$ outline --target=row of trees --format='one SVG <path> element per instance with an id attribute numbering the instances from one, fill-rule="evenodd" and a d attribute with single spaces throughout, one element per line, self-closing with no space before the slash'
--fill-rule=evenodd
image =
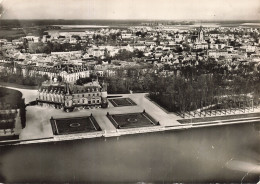
<path id="1" fill-rule="evenodd" d="M 50 78 L 46 75 L 42 76 L 41 75 L 25 76 L 18 74 L 19 73 L 7 74 L 7 73 L 2 71 L 1 73 L 0 71 L 0 81 L 2 82 L 6 82 L 18 84 L 22 85 L 33 86 L 37 86 L 41 85 L 41 83 L 49 79 Z"/>
<path id="2" fill-rule="evenodd" d="M 240 106 L 241 103 L 249 105 L 249 100 L 254 100 L 255 105 L 259 105 L 260 89 L 260 71 L 248 72 L 254 69 L 250 65 L 241 65 L 239 70 L 246 72 L 239 74 L 237 70 L 235 73 L 230 72 L 227 67 L 217 63 L 201 63 L 196 66 L 189 66 L 189 65 L 175 69 L 179 72 L 175 72 L 173 76 L 166 77 L 159 74 L 154 74 L 154 68 L 149 69 L 145 65 L 146 70 L 141 70 L 144 68 L 132 67 L 118 69 L 115 76 L 107 77 L 102 79 L 109 83 L 108 90 L 109 93 L 127 93 L 131 90 L 135 92 L 149 92 L 151 98 L 158 103 L 170 111 L 177 112 L 181 112 L 190 111 L 201 108 L 215 108 L 224 107 L 223 103 L 231 107 Z"/>
<path id="3" fill-rule="evenodd" d="M 133 57 L 142 58 L 144 56 L 144 52 L 137 49 L 136 49 L 132 52 L 125 49 L 121 49 L 112 59 L 127 61 L 131 61 Z"/>
<path id="4" fill-rule="evenodd" d="M 44 53 L 49 54 L 52 52 L 57 52 L 74 51 L 85 50 L 87 46 L 86 44 L 76 43 L 77 44 L 66 43 L 50 42 L 44 43 L 40 42 L 36 43 L 27 43 L 29 42 L 25 39 L 22 45 L 21 45 L 17 48 L 19 49 L 23 52 L 38 53 Z"/>
<path id="5" fill-rule="evenodd" d="M 200 76 L 195 80 L 191 81 L 182 76 L 178 77 L 169 77 L 165 78 L 156 76 L 150 81 L 152 88 L 150 88 L 150 97 L 158 103 L 165 107 L 170 111 L 176 112 L 180 112 L 191 111 L 200 108 L 220 104 L 226 101 L 234 102 L 237 101 L 243 101 L 248 98 L 248 94 L 252 95 L 254 100 L 257 104 L 259 103 L 260 91 L 260 80 L 256 81 L 250 81 L 246 79 L 239 76 L 234 76 L 232 81 L 227 81 L 220 75 L 205 74 Z"/>
<path id="6" fill-rule="evenodd" d="M 248 100 L 253 100 L 256 106 L 259 104 L 260 90 L 260 72 L 254 71 L 256 72 L 233 73 L 228 71 L 226 67 L 218 65 L 212 68 L 206 65 L 198 67 L 187 67 L 179 68 L 181 75 L 172 77 L 162 77 L 154 75 L 150 81 L 151 88 L 149 88 L 151 98 L 169 110 L 175 112 L 182 112 L 191 111 L 199 108 L 216 106 L 220 104 L 228 104 L 228 106 L 240 106 L 241 103 L 248 105 L 251 105 Z M 241 70 L 249 70 L 250 66 L 245 64 L 245 68 L 241 66 Z"/>

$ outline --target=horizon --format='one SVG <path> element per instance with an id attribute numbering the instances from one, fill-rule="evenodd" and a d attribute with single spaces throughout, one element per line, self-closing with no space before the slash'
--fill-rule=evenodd
<path id="1" fill-rule="evenodd" d="M 54 18 L 44 19 L 19 19 L 3 18 L 5 19 L 0 19 L 0 21 L 12 20 L 13 21 L 46 21 L 50 20 L 61 21 L 71 21 L 75 20 L 80 21 L 173 21 L 180 22 L 184 21 L 191 22 L 216 22 L 221 21 L 226 22 L 230 21 L 239 22 L 251 21 L 256 22 L 260 22 L 260 19 L 223 19 L 217 19 L 213 20 L 209 19 L 100 19 L 96 18 L 90 19 L 58 19 Z"/>
<path id="2" fill-rule="evenodd" d="M 212 1 L 204 0 L 165 0 L 161 1 L 155 0 L 141 0 L 137 2 L 137 0 L 124 0 L 123 3 L 119 0 L 78 0 L 76 1 L 70 0 L 9 0 L 0 0 L 0 10 L 1 20 L 17 19 L 20 20 L 51 20 L 55 19 L 62 20 L 148 20 L 183 21 L 215 21 L 236 20 L 247 21 L 245 20 L 255 21 L 260 20 L 260 1 L 256 0 L 251 0 L 250 3 L 240 0 L 216 0 Z"/>

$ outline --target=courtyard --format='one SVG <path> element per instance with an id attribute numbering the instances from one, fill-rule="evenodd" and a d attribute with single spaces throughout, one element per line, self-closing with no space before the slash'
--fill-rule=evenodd
<path id="1" fill-rule="evenodd" d="M 51 123 L 54 136 L 55 135 L 73 134 L 78 133 L 85 133 L 92 132 L 101 131 L 101 129 L 93 116 L 88 116 L 84 117 L 79 117 L 67 118 L 63 118 L 55 119 L 51 118 Z"/>
<path id="2" fill-rule="evenodd" d="M 159 122 L 156 122 L 149 114 L 145 112 L 140 112 L 142 113 L 135 113 L 119 114 L 115 114 L 111 115 L 109 113 L 107 116 L 108 118 L 117 129 L 137 128 L 142 127 L 146 127 L 155 126 L 159 125 Z"/>
<path id="3" fill-rule="evenodd" d="M 134 101 L 129 98 L 118 98 L 116 99 L 109 99 L 109 100 L 112 104 L 114 107 L 130 106 L 138 105 L 134 102 Z"/>

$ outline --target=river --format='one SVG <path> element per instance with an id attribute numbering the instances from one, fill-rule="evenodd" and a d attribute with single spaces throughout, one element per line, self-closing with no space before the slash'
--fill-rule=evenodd
<path id="1" fill-rule="evenodd" d="M 118 137 L 89 139 L 64 142 L 50 143 L 0 147 L 0 181 L 5 182 L 112 182 L 112 183 L 121 181 L 134 182 L 203 182 L 255 182 L 259 181 L 259 175 L 260 141 L 259 132 L 256 128 L 256 124 L 250 123 L 248 124 L 240 124 L 175 131 L 170 131 L 133 135 L 129 135 Z M 250 167 L 240 163 L 249 163 Z"/>

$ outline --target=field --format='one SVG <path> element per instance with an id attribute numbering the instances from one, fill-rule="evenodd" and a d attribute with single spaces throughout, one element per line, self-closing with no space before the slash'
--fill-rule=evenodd
<path id="1" fill-rule="evenodd" d="M 1 38 L 10 40 L 15 39 L 26 36 L 26 35 L 23 30 L 0 30 L 0 40 Z"/>
<path id="2" fill-rule="evenodd" d="M 54 135 L 60 135 L 68 134 L 83 133 L 100 131 L 101 130 L 95 119 L 91 116 L 87 116 L 87 117 L 66 118 L 54 119 L 50 119 Z"/>
<path id="3" fill-rule="evenodd" d="M 108 115 L 109 120 L 110 120 L 115 127 L 119 129 L 135 128 L 142 127 L 146 127 L 159 125 L 159 123 L 154 120 L 150 115 L 144 112 L 140 113 L 134 113 L 124 114 Z"/>
<path id="4" fill-rule="evenodd" d="M 23 25 L 19 26 L 19 29 L 14 29 L 10 26 L 6 27 L 7 28 L 0 27 L 0 39 L 6 39 L 10 41 L 14 40 L 12 39 L 17 39 L 23 37 L 25 37 L 27 35 L 42 36 L 42 35 L 45 30 L 45 28 L 43 27 L 23 27 Z"/>
<path id="5" fill-rule="evenodd" d="M 114 107 L 128 106 L 132 106 L 137 104 L 132 100 L 129 98 L 119 98 L 117 99 L 109 99 L 109 100 L 112 104 Z"/>

